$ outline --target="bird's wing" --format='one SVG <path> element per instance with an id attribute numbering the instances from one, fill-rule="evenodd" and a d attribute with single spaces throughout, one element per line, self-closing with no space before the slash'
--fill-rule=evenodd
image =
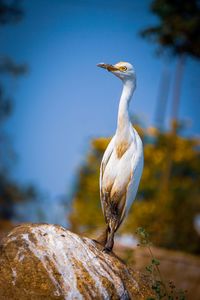
<path id="1" fill-rule="evenodd" d="M 102 190 L 102 180 L 105 169 L 106 166 L 109 160 L 114 149 L 115 137 L 114 135 L 110 142 L 104 153 L 101 164 L 100 169 L 100 196 L 101 202 L 103 213 L 104 215 L 104 196 Z"/>
<path id="2" fill-rule="evenodd" d="M 143 158 L 143 148 L 141 140 L 138 134 L 137 135 L 137 154 L 134 153 L 131 160 L 131 175 L 130 180 L 127 186 L 126 201 L 126 206 L 125 213 L 127 213 L 130 208 L 130 207 L 136 196 L 136 195 L 140 181 L 143 169 L 143 163 L 144 165 Z"/>
<path id="3" fill-rule="evenodd" d="M 112 185 L 111 189 L 111 193 L 106 194 L 103 190 L 102 184 L 102 180 L 106 166 L 108 163 L 114 149 L 115 140 L 114 136 L 107 148 L 103 157 L 100 170 L 100 191 L 101 203 L 104 216 L 107 224 L 109 218 L 106 213 L 107 212 L 112 211 L 112 206 L 114 210 L 117 209 L 119 216 L 117 227 L 119 227 L 124 218 L 128 211 L 136 195 L 140 180 L 143 168 L 143 156 L 142 143 L 138 135 L 133 137 L 137 140 L 135 142 L 137 146 L 132 148 L 131 146 L 118 162 L 118 171 Z M 117 164 L 112 167 L 117 167 Z"/>
<path id="4" fill-rule="evenodd" d="M 140 181 L 143 169 L 143 149 L 142 142 L 139 136 L 136 131 L 135 136 L 132 137 L 134 138 L 137 146 L 132 149 L 127 157 L 127 159 L 131 165 L 131 169 L 130 176 L 126 177 L 124 172 L 124 178 L 127 178 L 126 179 L 121 187 L 122 190 L 124 190 L 123 195 L 125 196 L 121 197 L 120 202 L 118 207 L 120 214 L 120 221 L 118 227 L 121 224 L 125 216 L 129 210 L 131 205 L 135 199 L 138 188 Z M 125 168 L 124 171 L 125 173 Z M 121 173 L 120 176 L 121 178 Z"/>

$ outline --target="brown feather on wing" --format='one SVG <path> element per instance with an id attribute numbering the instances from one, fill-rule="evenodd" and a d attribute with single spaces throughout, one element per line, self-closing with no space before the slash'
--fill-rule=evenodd
<path id="1" fill-rule="evenodd" d="M 128 177 L 127 182 L 121 190 L 117 189 L 114 185 L 115 179 L 111 182 L 106 182 L 106 186 L 102 186 L 103 178 L 106 166 L 108 163 L 113 152 L 115 148 L 112 145 L 110 149 L 106 150 L 105 155 L 101 163 L 100 176 L 101 183 L 100 192 L 101 203 L 104 217 L 107 224 L 113 219 L 115 224 L 115 227 L 118 228 L 122 222 L 125 216 L 126 208 L 126 204 L 128 188 L 130 184 L 133 174 L 131 173 L 129 179 Z M 120 155 L 122 155 L 126 152 L 129 147 L 128 143 L 123 146 L 124 147 L 119 147 L 120 153 Z M 113 144 L 114 146 L 114 140 L 112 140 Z M 118 145 L 119 146 L 122 144 Z"/>
<path id="2" fill-rule="evenodd" d="M 103 188 L 101 184 L 100 189 L 100 197 L 103 214 L 106 222 L 107 223 L 106 217 L 105 214 L 106 209 L 107 205 L 106 203 L 110 202 L 107 200 L 108 196 L 108 195 L 110 192 L 109 190 L 105 191 L 103 191 Z M 102 160 L 101 166 L 100 169 L 100 180 L 102 184 L 104 172 L 107 164 L 112 154 L 113 150 L 113 149 L 111 150 L 107 158 Z"/>
<path id="3" fill-rule="evenodd" d="M 130 182 L 132 178 L 132 174 L 129 178 L 128 182 L 124 188 L 123 190 L 113 190 L 113 185 L 114 184 L 110 185 L 110 189 L 107 189 L 106 191 L 102 189 L 102 204 L 106 223 L 112 222 L 114 227 L 115 227 L 115 231 L 117 230 L 123 221 L 124 217 L 125 217 L 127 193 Z"/>

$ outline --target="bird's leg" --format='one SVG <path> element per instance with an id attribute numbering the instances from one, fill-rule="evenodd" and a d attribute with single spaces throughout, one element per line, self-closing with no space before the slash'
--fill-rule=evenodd
<path id="1" fill-rule="evenodd" d="M 109 228 L 108 232 L 107 241 L 105 245 L 104 250 L 105 251 L 111 252 L 113 248 L 114 242 L 114 235 L 115 231 Z"/>
<path id="2" fill-rule="evenodd" d="M 111 252 L 113 248 L 114 244 L 114 235 L 117 230 L 119 226 L 120 220 L 119 210 L 118 205 L 116 201 L 111 201 L 111 203 L 109 203 L 109 207 L 107 211 L 107 215 L 106 218 L 108 221 L 107 233 L 107 237 L 104 249 L 104 251 Z"/>
<path id="3" fill-rule="evenodd" d="M 113 215 L 112 215 L 109 221 L 107 235 L 107 239 L 104 250 L 111 252 L 109 251 L 112 251 L 114 244 L 114 235 L 118 227 L 119 220 L 117 219 L 115 214 Z"/>

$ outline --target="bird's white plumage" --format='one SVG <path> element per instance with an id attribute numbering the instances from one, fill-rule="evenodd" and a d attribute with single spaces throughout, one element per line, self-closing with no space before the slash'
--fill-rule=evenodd
<path id="1" fill-rule="evenodd" d="M 129 184 L 128 189 L 126 203 L 126 207 L 127 207 L 126 211 L 127 213 L 130 208 L 132 203 L 135 199 L 138 188 L 140 181 L 143 169 L 144 160 L 143 157 L 143 147 L 142 142 L 136 130 L 133 127 L 133 132 L 135 136 L 136 142 L 136 147 L 134 152 L 132 156 L 131 165 L 132 174 L 133 174 L 132 178 Z"/>
<path id="2" fill-rule="evenodd" d="M 137 132 L 134 128 L 130 128 L 130 135 L 132 136 L 132 140 L 131 144 L 125 154 L 121 158 L 117 158 L 115 146 L 116 137 L 114 136 L 111 140 L 103 156 L 100 171 L 100 188 L 101 200 L 105 190 L 112 184 L 111 192 L 110 194 L 112 199 L 112 191 L 122 191 L 126 190 L 126 198 L 125 202 L 124 213 L 127 214 L 130 207 L 135 198 L 138 188 L 143 168 L 143 149 L 142 142 Z M 104 215 L 105 215 L 103 202 L 102 204 L 102 208 Z M 121 218 L 125 217 L 122 214 Z"/>
<path id="3" fill-rule="evenodd" d="M 108 70 L 121 79 L 123 83 L 123 89 L 119 104 L 117 130 L 110 142 L 103 156 L 100 171 L 100 195 L 102 208 L 106 223 L 107 223 L 109 236 L 106 245 L 107 249 L 112 249 L 114 233 L 120 225 L 134 200 L 137 192 L 143 168 L 143 149 L 142 142 L 136 130 L 133 128 L 129 118 L 129 114 L 128 110 L 131 97 L 136 87 L 136 81 L 135 72 L 133 66 L 128 63 L 121 62 L 113 66 L 102 63 L 99 66 Z"/>

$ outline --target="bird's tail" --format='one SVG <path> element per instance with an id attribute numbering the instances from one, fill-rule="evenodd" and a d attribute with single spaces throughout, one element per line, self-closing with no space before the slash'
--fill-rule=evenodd
<path id="1" fill-rule="evenodd" d="M 106 229 L 102 229 L 100 234 L 99 235 L 95 240 L 97 242 L 103 246 L 104 247 L 107 241 L 108 235 L 108 227 L 104 228 Z"/>

